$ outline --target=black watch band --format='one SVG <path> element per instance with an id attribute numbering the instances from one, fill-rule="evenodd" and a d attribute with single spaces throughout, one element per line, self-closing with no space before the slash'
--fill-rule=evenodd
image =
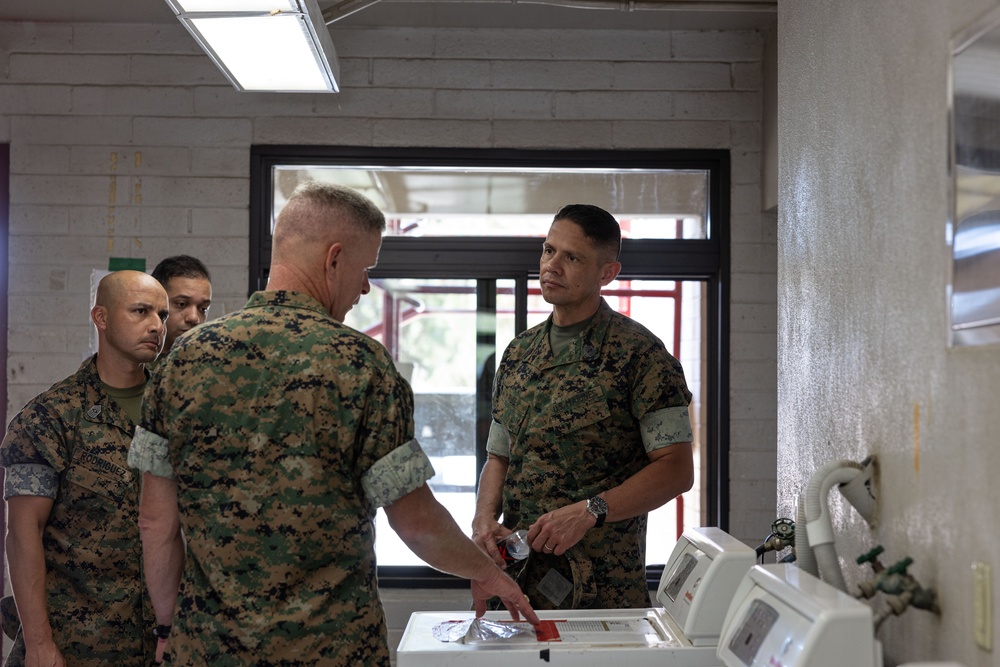
<path id="1" fill-rule="evenodd" d="M 156 625 L 152 630 L 152 634 L 159 639 L 167 639 L 170 633 L 172 626 L 170 625 Z"/>
<path id="2" fill-rule="evenodd" d="M 591 497 L 587 502 L 587 511 L 595 517 L 595 528 L 600 527 L 604 524 L 608 510 L 607 502 L 599 496 Z"/>

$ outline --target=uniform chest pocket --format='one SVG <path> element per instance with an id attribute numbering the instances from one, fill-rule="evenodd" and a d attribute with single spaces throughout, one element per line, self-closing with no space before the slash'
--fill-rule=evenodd
<path id="1" fill-rule="evenodd" d="M 573 432 L 601 422 L 611 417 L 611 411 L 603 392 L 595 390 L 569 400 L 555 403 L 551 407 L 551 414 L 554 419 L 563 424 L 564 432 Z"/>
<path id="2" fill-rule="evenodd" d="M 60 488 L 63 498 L 57 501 L 55 510 L 50 518 L 52 528 L 74 556 L 85 561 L 95 561 L 107 557 L 107 549 L 113 549 L 117 544 L 114 538 L 124 535 L 138 535 L 137 520 L 137 494 L 134 490 L 132 471 L 91 455 L 86 455 L 84 460 L 76 459 L 64 475 Z"/>
<path id="3" fill-rule="evenodd" d="M 114 511 L 117 507 L 130 502 L 130 493 L 133 477 L 130 471 L 92 455 L 86 454 L 80 459 L 76 460 L 65 476 L 66 486 L 65 490 L 76 509 L 85 511 L 92 510 L 99 512 Z"/>
<path id="4" fill-rule="evenodd" d="M 516 437 L 522 430 L 526 416 L 528 412 L 528 405 L 523 401 L 518 398 L 507 402 L 497 414 L 496 419 L 507 431 L 512 437 Z"/>

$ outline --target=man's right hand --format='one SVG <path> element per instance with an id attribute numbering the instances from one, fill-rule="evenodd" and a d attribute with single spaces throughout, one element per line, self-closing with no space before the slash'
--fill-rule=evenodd
<path id="1" fill-rule="evenodd" d="M 536 613 L 531 606 L 528 598 L 514 581 L 504 573 L 497 569 L 493 569 L 484 579 L 471 581 L 471 588 L 476 618 L 483 616 L 487 609 L 487 601 L 493 597 L 498 597 L 510 613 L 513 620 L 519 621 L 521 616 L 532 625 L 538 625 L 540 621 Z"/>
<path id="2" fill-rule="evenodd" d="M 473 531 L 471 538 L 501 569 L 506 570 L 506 564 L 497 547 L 498 542 L 514 532 L 491 518 L 476 516 L 473 521 L 472 527 Z"/>

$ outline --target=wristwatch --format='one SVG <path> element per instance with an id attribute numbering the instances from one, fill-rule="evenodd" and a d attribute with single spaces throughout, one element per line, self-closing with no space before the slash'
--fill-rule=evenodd
<path id="1" fill-rule="evenodd" d="M 593 515 L 596 519 L 595 527 L 600 527 L 604 524 L 608 510 L 608 506 L 605 500 L 598 495 L 587 500 L 587 511 Z"/>
<path id="2" fill-rule="evenodd" d="M 170 625 L 156 625 L 152 630 L 152 634 L 159 639 L 163 640 L 167 639 L 170 633 L 172 626 Z"/>

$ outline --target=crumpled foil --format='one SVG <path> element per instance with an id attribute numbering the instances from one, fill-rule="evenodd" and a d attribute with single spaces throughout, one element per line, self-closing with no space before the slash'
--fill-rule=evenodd
<path id="1" fill-rule="evenodd" d="M 510 639 L 510 638 L 535 632 L 529 623 L 496 622 L 483 618 L 476 618 L 463 621 L 449 621 L 440 623 L 433 627 L 433 636 L 441 642 L 455 642 L 460 643 Z"/>

